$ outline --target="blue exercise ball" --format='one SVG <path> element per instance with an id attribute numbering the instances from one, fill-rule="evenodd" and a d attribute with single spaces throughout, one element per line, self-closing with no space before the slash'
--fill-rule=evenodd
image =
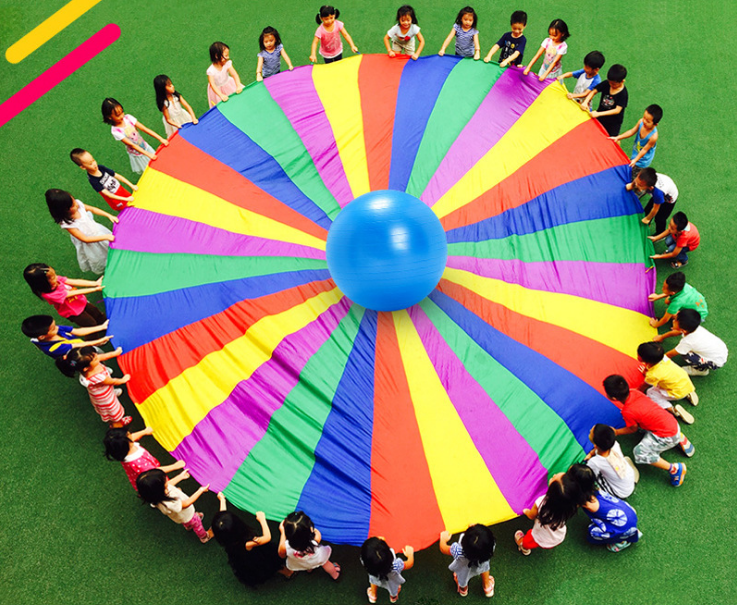
<path id="1" fill-rule="evenodd" d="M 329 229 L 326 248 L 327 261 L 330 274 L 342 292 L 355 303 L 376 311 L 393 311 L 407 308 L 423 300 L 437 285 L 444 271 L 447 259 L 447 243 L 445 231 L 435 213 L 417 198 L 403 192 L 388 190 L 380 190 L 361 195 L 342 209 Z"/>

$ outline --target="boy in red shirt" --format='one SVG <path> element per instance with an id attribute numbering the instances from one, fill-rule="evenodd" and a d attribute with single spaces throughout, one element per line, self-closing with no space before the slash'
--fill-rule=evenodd
<path id="1" fill-rule="evenodd" d="M 688 221 L 684 212 L 677 212 L 672 218 L 669 225 L 669 229 L 655 236 L 648 236 L 651 241 L 655 242 L 665 238 L 667 249 L 666 253 L 652 255 L 651 259 L 660 259 L 675 258 L 675 261 L 670 264 L 674 268 L 679 268 L 685 266 L 688 261 L 688 257 L 687 252 L 696 250 L 700 243 L 700 238 L 698 230 L 694 224 Z"/>
<path id="2" fill-rule="evenodd" d="M 622 404 L 621 411 L 626 427 L 615 430 L 615 435 L 631 434 L 641 430 L 645 431 L 645 437 L 633 448 L 635 462 L 639 464 L 646 463 L 669 472 L 672 485 L 676 487 L 682 485 L 687 469 L 684 463 L 669 463 L 659 455 L 679 444 L 686 456 L 692 457 L 696 449 L 680 430 L 677 420 L 640 391 L 629 388 L 625 378 L 619 375 L 609 375 L 603 383 L 606 394 L 613 401 Z"/>

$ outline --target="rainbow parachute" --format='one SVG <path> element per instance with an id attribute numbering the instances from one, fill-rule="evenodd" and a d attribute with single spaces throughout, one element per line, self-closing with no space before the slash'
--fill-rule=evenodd
<path id="1" fill-rule="evenodd" d="M 186 126 L 143 175 L 134 206 L 122 213 L 105 278 L 107 306 L 122 368 L 132 375 L 128 391 L 161 444 L 186 463 L 197 480 L 225 493 L 235 505 L 277 520 L 296 509 L 306 510 L 328 541 L 359 545 L 368 535 L 383 535 L 393 545 L 429 546 L 441 530 L 460 531 L 470 522 L 494 523 L 512 518 L 544 491 L 548 476 L 581 458 L 594 422 L 622 425 L 618 410 L 602 394 L 601 379 L 615 371 L 637 381 L 636 345 L 652 338 L 647 297 L 655 285 L 637 199 L 623 188 L 629 177 L 627 159 L 596 122 L 565 97 L 564 87 L 491 64 L 438 56 L 409 62 L 366 54 L 329 65 L 303 67 L 268 78 L 206 113 L 197 126 Z M 325 241 L 333 218 L 356 196 L 378 189 L 400 189 L 423 200 L 440 218 L 448 240 L 448 267 L 432 295 L 407 310 L 381 314 L 351 303 L 333 284 L 325 260 Z"/>

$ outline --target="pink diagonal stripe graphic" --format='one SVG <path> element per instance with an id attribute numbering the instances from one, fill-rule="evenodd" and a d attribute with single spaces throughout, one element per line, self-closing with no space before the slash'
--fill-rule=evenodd
<path id="1" fill-rule="evenodd" d="M 0 128 L 5 124 L 101 52 L 120 37 L 120 28 L 114 24 L 108 24 L 51 67 L 28 84 L 0 105 Z"/>

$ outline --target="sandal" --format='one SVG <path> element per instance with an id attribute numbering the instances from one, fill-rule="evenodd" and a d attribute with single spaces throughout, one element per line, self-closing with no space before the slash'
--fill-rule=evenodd
<path id="1" fill-rule="evenodd" d="M 515 542 L 517 545 L 518 549 L 523 555 L 528 556 L 532 553 L 530 549 L 523 548 L 522 544 L 522 540 L 524 537 L 524 532 L 520 530 L 517 530 L 514 535 Z"/>
<path id="2" fill-rule="evenodd" d="M 490 578 L 490 582 L 488 586 L 484 586 L 484 591 L 485 597 L 490 598 L 494 596 L 495 582 L 495 580 L 493 576 L 489 576 Z"/>
<path id="3" fill-rule="evenodd" d="M 367 595 L 369 603 L 373 604 L 377 602 L 377 597 L 375 593 L 373 592 L 371 587 L 367 587 Z"/>
<path id="4" fill-rule="evenodd" d="M 676 269 L 680 268 L 686 265 L 688 261 L 683 262 L 677 261 L 671 263 L 671 267 L 675 269 Z"/>
<path id="5" fill-rule="evenodd" d="M 457 575 L 454 571 L 453 576 L 453 578 L 456 584 L 458 593 L 461 597 L 465 597 L 468 596 L 468 586 L 464 587 L 461 587 L 458 582 Z"/>

